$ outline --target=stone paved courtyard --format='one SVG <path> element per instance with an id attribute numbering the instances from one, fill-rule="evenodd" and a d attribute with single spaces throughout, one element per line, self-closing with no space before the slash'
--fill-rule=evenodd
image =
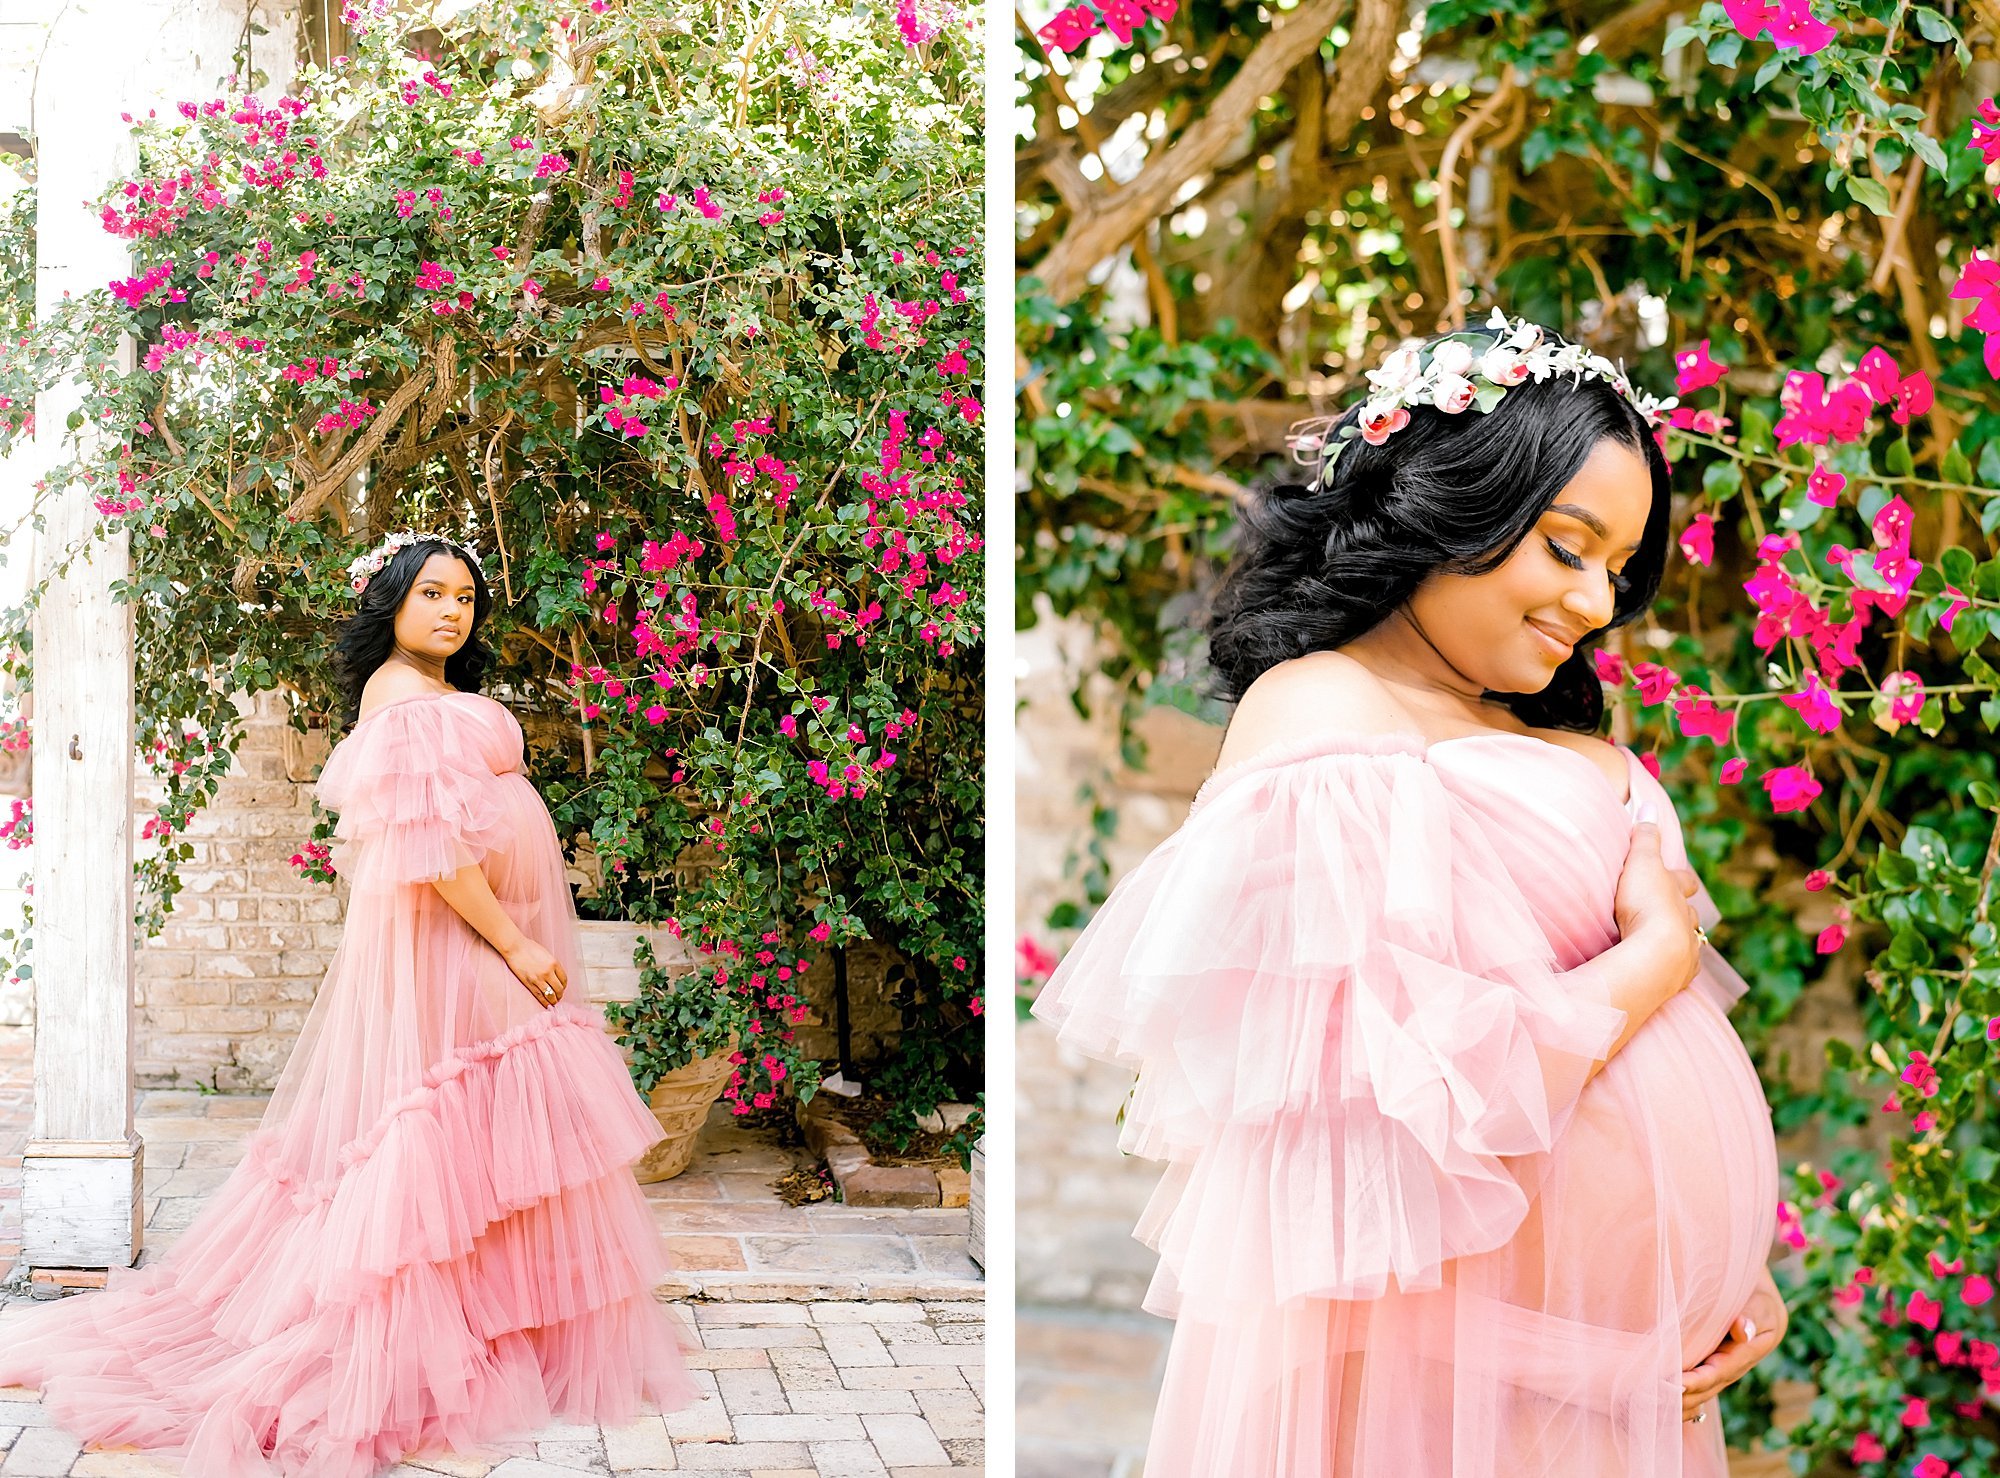
<path id="1" fill-rule="evenodd" d="M 494 1449 L 488 1456 L 405 1464 L 387 1472 L 469 1478 L 550 1478 L 573 1473 L 636 1475 L 687 1472 L 761 1478 L 919 1478 L 984 1470 L 983 1375 L 984 1284 L 966 1251 L 966 1209 L 873 1209 L 830 1204 L 790 1208 L 771 1190 L 772 1181 L 807 1158 L 716 1114 L 687 1173 L 645 1189 L 678 1268 L 658 1290 L 701 1346 L 689 1359 L 709 1396 L 692 1409 L 614 1429 L 560 1426 Z M 146 1261 L 163 1253 L 236 1163 L 268 1100 L 262 1096 L 151 1089 L 139 1094 L 134 1122 L 145 1143 Z M 32 1391 L 0 1387 L 0 1478 L 122 1478 L 126 1475 L 187 1475 L 170 1462 L 129 1451 L 85 1452 L 47 1421 Z M 26 1029 L 0 1027 L 0 1338 L 30 1300 L 18 1279 L 20 1183 L 31 1098 L 31 1042 Z"/>

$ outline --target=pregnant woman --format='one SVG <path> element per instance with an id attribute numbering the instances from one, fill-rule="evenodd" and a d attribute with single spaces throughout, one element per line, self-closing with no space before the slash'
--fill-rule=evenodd
<path id="1" fill-rule="evenodd" d="M 1604 702 L 1590 647 L 1651 603 L 1669 544 L 1667 465 L 1651 430 L 1659 408 L 1607 361 L 1497 312 L 1485 327 L 1396 352 L 1370 376 L 1372 395 L 1302 443 L 1315 473 L 1251 505 L 1208 626 L 1220 696 L 1237 704 L 1220 761 L 1181 828 L 1113 889 L 1035 1006 L 1074 1047 L 1138 1067 L 1123 1147 L 1170 1164 L 1137 1233 L 1161 1254 L 1146 1306 L 1178 1320 L 1145 1467 L 1156 1478 L 1725 1478 L 1725 1448 L 1713 1397 L 1778 1344 L 1787 1318 L 1765 1263 L 1775 1235 L 1778 1168 L 1768 1105 L 1726 1011 L 1745 983 L 1705 941 L 1717 911 L 1690 871 L 1668 796 L 1630 751 L 1596 737 Z"/>
<path id="2" fill-rule="evenodd" d="M 403 531 L 349 567 L 360 603 L 336 647 L 350 728 L 322 767 L 318 797 L 338 814 L 333 859 L 351 889 L 343 938 L 244 1158 L 167 1253 L 10 1326 L 0 1354 L 0 1383 L 40 1387 L 49 1417 L 96 1448 L 126 1446 L 174 1454 L 199 1478 L 367 1478 L 409 1456 L 464 1452 L 559 1421 L 623 1423 L 649 1398 L 666 1410 L 696 1398 L 669 1312 L 652 1297 L 668 1260 L 629 1164 L 662 1136 L 585 989 L 559 838 L 523 767 L 523 733 L 505 707 L 475 691 L 491 655 L 476 635 L 491 601 L 475 555 L 445 538 Z"/>

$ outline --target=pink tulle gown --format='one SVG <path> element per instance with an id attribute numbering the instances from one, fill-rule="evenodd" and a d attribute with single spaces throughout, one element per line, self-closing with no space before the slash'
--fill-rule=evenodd
<path id="1" fill-rule="evenodd" d="M 1136 1234 L 1161 1254 L 1146 1307 L 1178 1320 L 1145 1464 L 1150 1478 L 1724 1478 L 1721 1420 L 1682 1421 L 1679 1375 L 1715 1349 L 1755 1288 L 1775 1237 L 1778 1169 L 1770 1113 L 1751 1061 L 1724 1013 L 1745 983 L 1711 948 L 1694 983 L 1658 1011 L 1586 1086 L 1626 1021 L 1584 964 L 1618 940 L 1612 906 L 1633 823 L 1650 802 L 1669 866 L 1686 865 L 1682 836 L 1665 792 L 1626 750 L 1627 796 L 1584 754 L 1529 736 L 1483 734 L 1432 742 L 1400 735 L 1295 740 L 1211 776 L 1182 827 L 1118 885 L 1056 971 L 1035 1007 L 1076 1048 L 1139 1068 L 1121 1142 L 1128 1151 L 1170 1163 Z"/>
<path id="2" fill-rule="evenodd" d="M 616 1423 L 695 1399 L 670 1311 L 652 1297 L 668 1259 L 629 1164 L 662 1136 L 588 995 L 558 838 L 538 794 L 522 772 L 523 734 L 506 707 L 482 695 L 454 691 L 395 701 L 364 716 L 325 761 L 317 793 L 339 815 L 332 855 L 352 888 L 343 938 L 244 1158 L 164 1256 L 138 1269 L 112 1269 L 104 1291 L 69 1297 L 6 1329 L 0 1383 L 39 1387 L 50 1418 L 95 1447 L 132 1446 L 179 1456 L 190 1478 L 368 1478 L 407 1455 L 468 1451 L 563 1420 Z M 428 883 L 477 861 L 510 918 L 563 962 L 569 984 L 560 1003 L 545 1007 Z"/>

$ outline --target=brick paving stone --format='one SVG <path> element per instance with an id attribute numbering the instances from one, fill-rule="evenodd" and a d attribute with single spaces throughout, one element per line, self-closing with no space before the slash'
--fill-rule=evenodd
<path id="1" fill-rule="evenodd" d="M 833 1324 L 895 1324 L 923 1322 L 930 1317 L 929 1306 L 908 1303 L 878 1301 L 874 1302 L 821 1302 L 810 1306 L 814 1322 L 823 1326 Z"/>
<path id="2" fill-rule="evenodd" d="M 899 1367 L 854 1369 L 843 1371 L 840 1379 L 852 1389 L 963 1390 L 969 1385 L 961 1367 L 934 1366 L 930 1367 Z"/>
<path id="3" fill-rule="evenodd" d="M 786 1325 L 709 1325 L 702 1329 L 703 1345 L 710 1349 L 772 1349 L 790 1347 L 820 1347 L 821 1339 L 819 1332 L 810 1327 Z"/>
<path id="4" fill-rule="evenodd" d="M 177 1478 L 182 1469 L 170 1462 L 141 1453 L 127 1452 L 103 1452 L 81 1454 L 69 1470 L 70 1478 Z"/>
<path id="5" fill-rule="evenodd" d="M 883 1390 L 802 1390 L 792 1393 L 789 1398 L 792 1410 L 805 1414 L 913 1413 L 919 1410 L 917 1397 L 909 1391 Z"/>
<path id="6" fill-rule="evenodd" d="M 838 1389 L 843 1383 L 843 1373 L 825 1349 L 777 1349 L 769 1352 L 771 1366 L 788 1392 L 803 1389 Z"/>
<path id="7" fill-rule="evenodd" d="M 761 1441 L 770 1442 L 864 1440 L 869 1436 L 858 1417 L 853 1415 L 801 1414 L 788 1413 L 779 1415 L 749 1415 L 735 1419 L 738 1439 L 746 1443 Z"/>
<path id="8" fill-rule="evenodd" d="M 814 1444 L 812 1448 L 813 1465 L 821 1478 L 887 1478 L 887 1468 L 871 1442 L 830 1442 Z"/>
<path id="9" fill-rule="evenodd" d="M 667 1429 L 677 1445 L 682 1442 L 731 1442 L 734 1436 L 733 1424 L 720 1396 L 705 1398 L 689 1407 L 665 1415 Z"/>
<path id="10" fill-rule="evenodd" d="M 886 1366 L 896 1363 L 874 1327 L 869 1325 L 833 1325 L 820 1330 L 820 1337 L 828 1353 L 840 1367 Z"/>
<path id="11" fill-rule="evenodd" d="M 606 1427 L 603 1432 L 606 1458 L 614 1474 L 650 1468 L 669 1469 L 674 1463 L 673 1445 L 662 1416 L 653 1414 L 622 1426 Z"/>
<path id="12" fill-rule="evenodd" d="M 809 1306 L 798 1303 L 752 1302 L 703 1304 L 695 1306 L 696 1321 L 699 1326 L 744 1325 L 804 1325 L 817 1322 Z"/>
<path id="13" fill-rule="evenodd" d="M 948 1463 L 947 1453 L 923 1417 L 918 1415 L 870 1414 L 860 1418 L 867 1435 L 885 1464 L 892 1466 L 942 1466 Z"/>
<path id="14" fill-rule="evenodd" d="M 536 1455 L 539 1460 L 574 1470 L 609 1473 L 610 1469 L 601 1439 L 546 1441 L 537 1443 Z"/>
<path id="15" fill-rule="evenodd" d="M 58 1478 L 68 1472 L 80 1453 L 80 1443 L 74 1438 L 52 1427 L 42 1426 L 25 1430 L 11 1447 L 4 1463 L 0 1463 L 0 1474 L 8 1478 Z"/>
<path id="16" fill-rule="evenodd" d="M 806 1445 L 798 1442 L 762 1442 L 721 1444 L 676 1443 L 676 1456 L 681 1469 L 689 1471 L 705 1471 L 765 1468 L 797 1467 L 809 1461 Z"/>
<path id="17" fill-rule="evenodd" d="M 717 1372 L 717 1383 L 723 1402 L 733 1419 L 751 1415 L 787 1414 L 793 1409 L 775 1371 L 767 1367 L 758 1369 L 734 1370 Z"/>
<path id="18" fill-rule="evenodd" d="M 561 1466 L 534 1458 L 522 1456 L 510 1458 L 491 1470 L 489 1478 L 574 1478 L 579 1469 Z"/>
<path id="19" fill-rule="evenodd" d="M 975 1392 L 966 1391 L 919 1391 L 912 1393 L 898 1393 L 911 1396 L 935 1435 L 942 1438 L 983 1436 L 985 1419 L 983 1404 Z"/>

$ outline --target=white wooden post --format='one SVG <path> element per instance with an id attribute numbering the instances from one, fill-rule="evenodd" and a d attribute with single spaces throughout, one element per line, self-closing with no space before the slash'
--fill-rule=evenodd
<path id="1" fill-rule="evenodd" d="M 34 976 L 36 1013 L 33 1118 L 23 1164 L 22 1259 L 29 1268 L 131 1266 L 141 1248 L 143 1147 L 133 1128 L 134 901 L 132 884 L 134 783 L 133 608 L 113 600 L 111 584 L 129 575 L 129 544 L 123 533 L 92 544 L 50 588 L 34 623 Z M 38 137 L 37 312 L 44 319 L 61 302 L 132 274 L 127 245 L 104 230 L 86 202 L 135 165 L 135 150 L 118 101 L 130 97 L 132 45 L 144 35 L 146 8 L 126 0 L 75 0 L 55 19 L 35 80 L 34 120 Z M 95 523 L 90 487 L 74 486 L 54 501 L 38 543 L 38 573 L 53 571 Z M 83 404 L 83 384 L 67 380 L 37 399 L 35 461 L 45 469 L 63 459 L 68 417 Z M 124 369 L 133 367 L 129 337 L 118 348 Z"/>

